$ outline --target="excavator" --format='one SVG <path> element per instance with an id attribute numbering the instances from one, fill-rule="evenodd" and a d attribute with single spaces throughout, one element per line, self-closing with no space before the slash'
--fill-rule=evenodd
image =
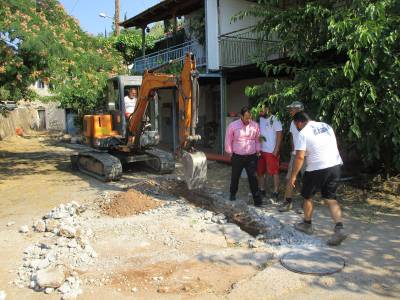
<path id="1" fill-rule="evenodd" d="M 156 148 L 160 138 L 158 128 L 152 129 L 153 124 L 150 122 L 149 113 L 157 111 L 157 90 L 163 88 L 177 88 L 178 93 L 179 127 L 179 144 L 178 155 L 181 159 L 183 166 L 184 176 L 188 189 L 195 189 L 203 187 L 206 181 L 207 173 L 207 160 L 204 153 L 196 150 L 195 145 L 201 138 L 196 132 L 196 128 L 198 121 L 199 89 L 198 80 L 199 74 L 197 70 L 194 55 L 188 53 L 185 57 L 183 68 L 180 76 L 149 71 L 145 71 L 144 76 L 119 76 L 108 82 L 108 108 L 106 113 L 89 115 L 85 115 L 83 124 L 85 145 L 83 150 L 70 156 L 73 168 L 103 181 L 112 181 L 121 179 L 124 164 L 142 161 L 149 167 L 160 174 L 171 173 L 175 170 L 175 159 L 172 153 Z M 133 113 L 127 118 L 125 117 L 124 90 L 133 86 L 139 87 L 138 99 Z"/>

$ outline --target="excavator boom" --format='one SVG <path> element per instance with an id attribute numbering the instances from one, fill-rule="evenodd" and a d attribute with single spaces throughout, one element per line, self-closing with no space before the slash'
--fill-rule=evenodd
<path id="1" fill-rule="evenodd" d="M 179 95 L 178 99 L 179 121 L 179 153 L 181 156 L 185 175 L 184 177 L 189 189 L 199 188 L 205 185 L 207 170 L 207 160 L 205 154 L 195 149 L 194 144 L 202 138 L 196 134 L 196 128 L 198 121 L 199 92 L 198 83 L 198 73 L 194 56 L 189 53 L 186 56 L 182 71 L 179 77 L 175 75 L 151 72 L 146 71 L 144 75 L 138 99 L 134 113 L 129 119 L 128 127 L 130 134 L 128 141 L 128 145 L 133 146 L 140 139 L 142 119 L 149 103 L 155 95 L 155 91 L 160 88 L 176 87 Z"/>

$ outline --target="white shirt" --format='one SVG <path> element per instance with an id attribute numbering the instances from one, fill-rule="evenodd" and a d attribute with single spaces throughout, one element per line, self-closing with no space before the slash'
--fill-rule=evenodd
<path id="1" fill-rule="evenodd" d="M 309 121 L 305 127 L 299 132 L 297 141 L 295 146 L 295 150 L 306 150 L 306 171 L 311 171 L 323 169 L 344 164 L 338 151 L 336 138 L 332 128 L 328 124 L 321 122 Z"/>
<path id="2" fill-rule="evenodd" d="M 293 142 L 293 149 L 295 149 L 295 147 L 299 132 L 294 123 L 294 121 L 292 121 L 290 125 L 290 126 L 289 132 L 291 133 Z M 295 151 L 293 151 L 292 154 L 295 154 Z"/>
<path id="3" fill-rule="evenodd" d="M 260 117 L 260 122 L 259 120 L 260 128 L 260 136 L 264 137 L 265 139 L 266 140 L 262 139 L 261 146 L 261 151 L 271 153 L 274 151 L 276 143 L 276 132 L 282 131 L 282 126 L 281 122 L 274 116 L 272 115 L 268 118 Z"/>
<path id="4" fill-rule="evenodd" d="M 137 99 L 136 97 L 132 98 L 128 97 L 130 96 L 125 96 L 124 98 L 125 108 L 125 112 L 128 113 L 133 113 L 136 105 Z"/>

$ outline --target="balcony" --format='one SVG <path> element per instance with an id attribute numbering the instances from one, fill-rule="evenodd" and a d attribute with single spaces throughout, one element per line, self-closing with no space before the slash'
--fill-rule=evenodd
<path id="1" fill-rule="evenodd" d="M 267 60 L 273 60 L 283 57 L 274 51 L 276 41 L 263 40 L 259 34 L 252 31 L 252 27 L 239 30 L 219 36 L 220 48 L 220 61 L 221 67 L 230 68 L 254 64 L 258 59 Z"/>
<path id="2" fill-rule="evenodd" d="M 155 69 L 171 61 L 176 61 L 183 64 L 184 58 L 186 53 L 190 52 L 194 54 L 196 58 L 196 63 L 198 67 L 205 66 L 206 62 L 204 47 L 195 40 L 193 40 L 153 53 L 143 56 L 134 60 L 133 69 L 134 74 L 142 74 L 146 70 L 150 70 Z"/>

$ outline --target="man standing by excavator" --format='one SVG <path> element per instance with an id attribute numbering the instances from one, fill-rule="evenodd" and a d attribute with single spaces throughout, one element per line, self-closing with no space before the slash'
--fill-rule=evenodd
<path id="1" fill-rule="evenodd" d="M 225 150 L 231 157 L 232 172 L 231 176 L 230 193 L 230 200 L 235 202 L 239 181 L 243 168 L 246 170 L 250 188 L 254 201 L 255 206 L 261 206 L 262 202 L 258 186 L 256 174 L 257 168 L 257 162 L 261 147 L 259 139 L 260 135 L 259 124 L 251 120 L 251 113 L 249 107 L 243 107 L 241 110 L 241 118 L 233 122 L 228 126 L 225 139 Z"/>

